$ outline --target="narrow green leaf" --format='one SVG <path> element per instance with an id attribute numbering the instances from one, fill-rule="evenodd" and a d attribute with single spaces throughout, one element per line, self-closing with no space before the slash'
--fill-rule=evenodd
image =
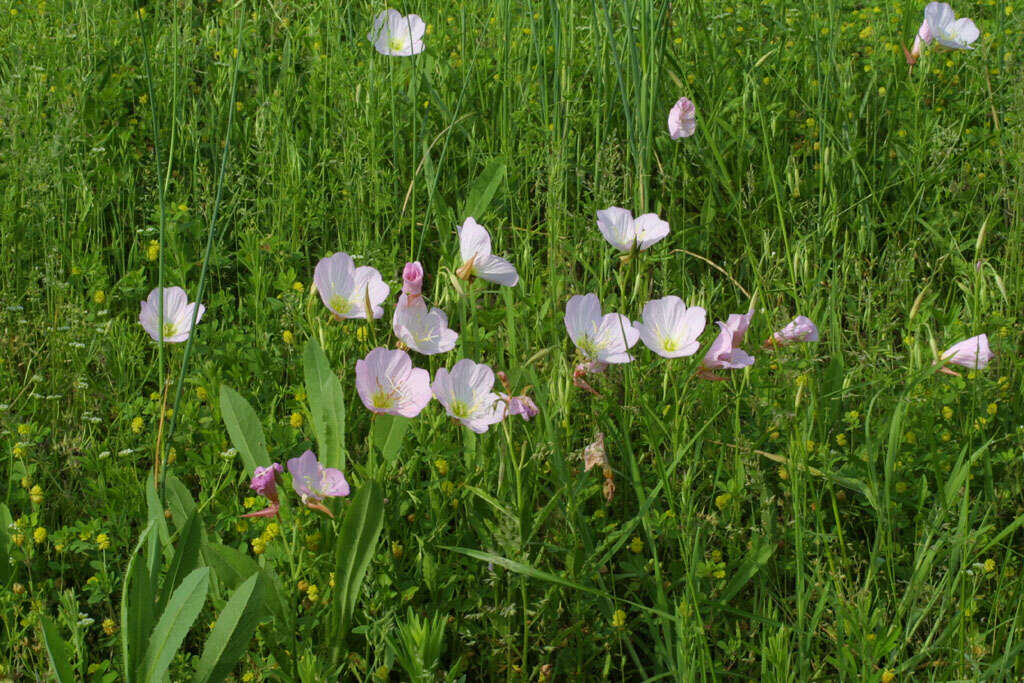
<path id="1" fill-rule="evenodd" d="M 216 624 L 206 643 L 192 683 L 205 683 L 209 681 L 222 681 L 226 679 L 244 653 L 264 613 L 263 585 L 259 573 L 255 573 L 234 592 L 217 619 Z"/>
<path id="2" fill-rule="evenodd" d="M 171 595 L 185 577 L 198 567 L 200 557 L 201 535 L 200 531 L 201 527 L 199 517 L 194 510 L 185 523 L 180 536 L 168 571 L 161 586 L 155 613 L 161 614 Z"/>
<path id="3" fill-rule="evenodd" d="M 167 505 L 171 512 L 176 529 L 181 530 L 197 505 L 184 483 L 172 473 L 167 473 L 165 492 Z"/>
<path id="4" fill-rule="evenodd" d="M 202 551 L 205 562 L 209 566 L 220 583 L 229 591 L 234 590 L 260 569 L 258 563 L 245 553 L 237 549 L 215 542 L 210 541 L 203 544 Z"/>
<path id="5" fill-rule="evenodd" d="M 133 683 L 136 679 L 135 673 L 141 661 L 142 647 L 152 631 L 154 595 L 149 572 L 145 561 L 140 561 L 140 554 L 154 526 L 151 521 L 142 532 L 135 548 L 130 557 L 122 585 L 122 590 L 120 611 L 122 628 L 120 636 L 126 683 Z"/>
<path id="6" fill-rule="evenodd" d="M 502 159 L 498 158 L 492 160 L 478 177 L 469 190 L 462 212 L 462 219 L 472 216 L 477 219 L 482 219 L 500 184 L 505 179 L 506 165 Z"/>
<path id="7" fill-rule="evenodd" d="M 774 553 L 776 546 L 762 540 L 754 541 L 753 546 L 747 554 L 740 566 L 734 573 L 719 597 L 720 602 L 727 603 L 748 583 L 753 576 L 765 566 Z"/>
<path id="8" fill-rule="evenodd" d="M 10 539 L 8 529 L 13 522 L 11 514 L 8 507 L 4 504 L 0 504 L 0 558 L 9 558 Z M 13 573 L 13 564 L 5 559 L 0 559 L 0 584 L 5 584 L 10 580 Z"/>
<path id="9" fill-rule="evenodd" d="M 345 430 L 345 408 L 343 391 L 340 381 L 331 368 L 324 352 L 315 339 L 309 339 L 304 350 L 304 374 L 307 397 L 310 406 L 311 422 L 317 441 L 319 459 L 325 466 L 344 469 L 346 457 L 344 442 Z"/>
<path id="10" fill-rule="evenodd" d="M 47 615 L 41 615 L 40 619 L 42 627 L 44 644 L 49 662 L 59 683 L 75 683 L 74 673 L 68 657 L 68 646 L 60 636 L 54 623 Z"/>
<path id="11" fill-rule="evenodd" d="M 364 577 L 375 550 L 383 525 L 383 496 L 381 488 L 377 482 L 369 481 L 361 488 L 346 513 L 336 544 L 336 588 L 333 607 L 334 623 L 334 640 L 339 643 L 345 638 L 351 625 L 352 617 Z"/>
<path id="12" fill-rule="evenodd" d="M 209 568 L 200 568 L 187 575 L 172 596 L 154 628 L 143 662 L 143 668 L 139 679 L 144 683 L 161 683 L 174 656 L 201 610 L 205 601 L 209 582 Z"/>
<path id="13" fill-rule="evenodd" d="M 237 449 L 246 468 L 247 473 L 251 475 L 257 466 L 268 467 L 271 463 L 266 447 L 266 439 L 257 414 L 250 404 L 240 394 L 222 383 L 220 390 L 220 409 L 233 446 Z"/>
<path id="14" fill-rule="evenodd" d="M 371 432 L 373 444 L 382 455 L 385 461 L 391 463 L 397 458 L 407 431 L 411 423 L 411 419 L 398 416 L 380 414 L 375 416 Z"/>
<path id="15" fill-rule="evenodd" d="M 146 498 L 148 521 L 152 524 L 158 535 L 161 546 L 165 548 L 169 546 L 170 540 L 170 535 L 164 514 L 164 510 L 154 483 L 153 470 L 150 469 L 146 478 L 143 483 Z"/>

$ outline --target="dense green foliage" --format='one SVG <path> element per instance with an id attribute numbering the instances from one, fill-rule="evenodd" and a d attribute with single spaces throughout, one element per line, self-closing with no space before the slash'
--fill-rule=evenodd
<path id="1" fill-rule="evenodd" d="M 0 519 L 0 571 L 0 678 L 26 680 L 72 666 L 76 680 L 124 680 L 122 598 L 144 588 L 212 585 L 194 625 L 169 663 L 172 681 L 215 671 L 213 650 L 245 648 L 233 680 L 409 680 L 419 669 L 455 680 L 740 679 L 774 680 L 1007 679 L 1024 677 L 1024 416 L 1021 301 L 1024 297 L 1023 9 L 1006 0 L 954 4 L 983 31 L 974 51 L 928 51 L 911 71 L 900 50 L 916 33 L 924 3 L 726 2 L 717 0 L 427 1 L 397 8 L 427 20 L 426 52 L 410 58 L 380 56 L 366 38 L 380 3 L 180 0 L 145 5 L 91 0 L 12 0 L 0 20 L 0 479 L 5 482 Z M 402 433 L 374 425 L 355 392 L 354 363 L 377 345 L 393 345 L 389 321 L 406 260 L 427 268 L 426 294 L 461 335 L 455 351 L 414 361 L 432 372 L 465 356 L 507 372 L 515 389 L 528 386 L 541 411 L 532 422 L 506 421 L 479 437 L 452 423 L 435 401 Z M 281 519 L 239 519 L 260 506 L 222 411 L 224 386 L 254 408 L 270 459 L 282 462 L 314 447 L 331 413 L 310 401 L 310 339 L 320 344 L 343 389 L 343 442 L 334 450 L 357 494 L 379 476 L 385 498 L 382 531 L 364 580 L 333 605 L 332 574 L 346 563 L 334 545 L 355 502 L 332 503 L 337 520 L 301 507 L 286 484 Z M 646 300 L 672 294 L 708 309 L 709 323 L 757 304 L 747 346 L 757 363 L 716 383 L 692 377 L 715 331 L 705 331 L 697 358 L 666 361 L 637 344 L 635 361 L 590 379 L 599 398 L 573 386 L 574 351 L 561 319 L 568 296 L 590 292 L 636 321 Z M 382 321 L 333 321 L 310 286 L 316 261 L 341 250 L 378 269 L 393 289 Z M 184 345 L 157 346 L 138 324 L 139 302 L 162 280 L 196 297 L 212 227 L 201 319 L 172 416 Z M 470 213 L 490 229 L 496 250 L 520 271 L 516 288 L 457 281 L 457 226 Z M 595 228 L 594 212 L 612 205 L 657 213 L 673 226 L 668 238 L 624 264 Z M 997 356 L 987 369 L 950 378 L 932 370 L 938 351 L 985 331 Z M 823 340 L 770 353 L 755 346 L 798 313 L 817 321 Z M 674 142 L 664 128 L 669 107 L 683 94 L 697 103 L 697 135 Z M 608 502 L 597 470 L 584 473 L 581 451 L 603 432 L 616 488 Z M 167 443 L 169 525 L 162 525 L 151 472 L 159 434 Z M 194 507 L 204 550 L 191 568 L 173 563 Z M 68 662 L 52 664 L 56 639 Z M 142 666 L 164 654 L 137 652 Z M 292 630 L 279 642 L 272 621 Z M 324 643 L 325 628 L 346 638 Z"/>

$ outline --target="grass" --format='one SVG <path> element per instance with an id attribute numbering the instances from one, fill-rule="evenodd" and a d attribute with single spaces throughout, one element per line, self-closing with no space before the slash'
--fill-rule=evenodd
<path id="1" fill-rule="evenodd" d="M 8 2 L 0 34 L 0 452 L 14 561 L 0 597 L 3 676 L 22 681 L 48 670 L 39 615 L 57 615 L 79 678 L 99 681 L 119 671 L 122 578 L 142 528 L 165 383 L 182 369 L 183 349 L 168 345 L 161 375 L 156 346 L 137 324 L 138 304 L 162 277 L 195 297 L 211 235 L 204 303 L 169 441 L 169 468 L 204 509 L 204 533 L 283 572 L 283 598 L 298 617 L 294 671 L 274 660 L 262 625 L 233 674 L 236 679 L 404 679 L 409 660 L 465 680 L 653 679 L 878 680 L 888 671 L 900 678 L 1006 680 L 1024 675 L 1022 553 L 1024 449 L 1020 315 L 1024 242 L 1021 14 L 1005 1 L 956 3 L 983 31 L 975 51 L 927 54 L 910 73 L 899 47 L 917 31 L 923 5 L 639 0 L 423 3 L 398 7 L 428 21 L 427 52 L 409 60 L 379 56 L 365 38 L 379 4 L 182 2 L 147 4 L 142 19 L 122 3 Z M 294 509 L 258 556 L 252 548 L 272 521 L 244 519 L 249 480 L 230 445 L 216 398 L 222 383 L 241 391 L 262 419 L 271 456 L 282 463 L 314 443 L 301 365 L 304 341 L 320 340 L 345 389 L 348 473 L 355 489 L 367 479 L 369 417 L 354 391 L 354 363 L 391 334 L 387 322 L 331 321 L 310 286 L 316 261 L 337 250 L 378 269 L 396 292 L 403 263 L 419 259 L 428 271 L 425 291 L 461 334 L 455 352 L 413 361 L 432 372 L 465 356 L 508 372 L 514 388 L 530 385 L 541 412 L 532 423 L 506 423 L 477 438 L 449 422 L 436 403 L 412 423 L 396 461 L 384 464 L 385 518 L 340 674 L 328 668 L 330 646 L 311 637 L 329 610 L 307 587 L 328 595 L 332 522 Z M 768 354 L 720 384 L 694 379 L 694 360 L 663 361 L 638 345 L 635 360 L 593 380 L 599 399 L 573 386 L 574 352 L 561 319 L 568 296 L 587 293 L 636 320 L 646 300 L 675 293 L 720 320 L 757 302 L 748 348 L 800 313 L 818 322 L 823 341 Z M 456 282 L 457 226 L 471 208 L 522 277 L 515 289 Z M 594 212 L 612 205 L 657 213 L 673 226 L 669 238 L 622 265 L 595 228 Z M 986 331 L 997 355 L 990 368 L 955 379 L 933 373 L 932 359 L 955 341 Z M 215 596 L 171 665 L 175 681 L 196 669 L 204 630 L 224 600 Z M 617 489 L 608 503 L 600 474 L 582 472 L 581 451 L 603 431 Z M 698 132 L 673 142 L 664 130 L 668 108 L 683 94 L 697 103 Z M 501 181 L 486 203 L 470 191 L 492 175 Z"/>

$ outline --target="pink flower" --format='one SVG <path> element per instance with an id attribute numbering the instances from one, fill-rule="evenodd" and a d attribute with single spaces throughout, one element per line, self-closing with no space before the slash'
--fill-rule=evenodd
<path id="1" fill-rule="evenodd" d="M 369 352 L 365 359 L 356 362 L 356 389 L 364 404 L 371 412 L 412 418 L 418 415 L 431 399 L 429 371 L 412 367 L 412 360 L 407 352 L 400 350 L 389 350 L 382 347 L 377 347 Z"/>
<path id="2" fill-rule="evenodd" d="M 417 54 L 423 51 L 425 47 L 422 39 L 426 29 L 426 25 L 419 15 L 412 14 L 404 16 L 394 9 L 387 9 L 376 16 L 373 27 L 367 38 L 379 53 L 388 56 L 409 56 Z"/>
<path id="3" fill-rule="evenodd" d="M 490 236 L 485 227 L 477 223 L 473 217 L 468 217 L 458 229 L 462 263 L 456 271 L 457 277 L 467 280 L 474 277 L 497 284 L 512 287 L 518 283 L 519 276 L 514 266 L 508 261 L 493 254 Z"/>
<path id="4" fill-rule="evenodd" d="M 672 139 L 678 139 L 682 137 L 690 137 L 695 133 L 696 127 L 695 105 L 686 97 L 681 97 L 673 106 L 670 111 L 668 118 L 668 128 Z"/>
<path id="5" fill-rule="evenodd" d="M 634 218 L 631 211 L 623 208 L 613 206 L 596 212 L 598 228 L 607 241 L 614 247 L 625 254 L 629 254 L 635 249 L 642 251 L 665 238 L 670 233 L 670 225 L 653 213 L 644 214 Z"/>
<path id="6" fill-rule="evenodd" d="M 413 299 L 421 294 L 424 275 L 424 271 L 419 261 L 406 263 L 402 273 L 403 280 L 402 293 L 407 295 Z"/>
<path id="7" fill-rule="evenodd" d="M 797 342 L 819 342 L 819 332 L 815 325 L 808 317 L 800 315 L 796 317 L 787 325 L 773 334 L 769 339 L 764 342 L 764 348 L 770 348 Z"/>
<path id="8" fill-rule="evenodd" d="M 754 358 L 739 347 L 747 330 L 753 311 L 744 315 L 738 314 L 731 314 L 725 323 L 720 321 L 716 323 L 720 329 L 720 333 L 709 349 L 702 362 L 697 374 L 704 379 L 721 381 L 725 379 L 715 375 L 710 371 L 722 369 L 740 369 L 751 365 L 755 362 Z"/>
<path id="9" fill-rule="evenodd" d="M 411 295 L 401 294 L 393 318 L 393 332 L 408 347 L 424 355 L 443 353 L 454 349 L 459 334 L 447 327 L 447 316 L 441 309 L 434 307 L 429 309 L 421 296 L 416 295 L 413 302 Z"/>
<path id="10" fill-rule="evenodd" d="M 635 322 L 634 326 L 642 342 L 651 350 L 662 357 L 669 358 L 685 357 L 695 354 L 700 346 L 697 339 L 704 330 L 706 323 L 706 311 L 700 307 L 688 307 L 678 296 L 668 296 L 661 299 L 648 301 L 643 308 L 643 322 Z"/>
<path id="11" fill-rule="evenodd" d="M 141 302 L 139 321 L 148 334 L 156 341 L 160 341 L 162 330 L 163 342 L 184 342 L 189 338 L 192 328 L 192 318 L 194 310 L 198 305 L 195 322 L 198 323 L 206 309 L 201 303 L 188 303 L 187 295 L 184 289 L 175 286 L 162 289 L 163 309 L 163 319 L 160 321 L 160 309 L 161 291 L 159 287 L 152 290 L 145 301 Z"/>
<path id="12" fill-rule="evenodd" d="M 307 449 L 300 457 L 288 460 L 287 467 L 293 478 L 292 482 L 293 488 L 308 508 L 321 510 L 333 518 L 333 514 L 320 502 L 326 497 L 340 497 L 349 496 L 350 488 L 343 473 L 339 470 L 334 468 L 325 468 L 319 463 L 315 454 Z"/>
<path id="13" fill-rule="evenodd" d="M 911 65 L 915 64 L 920 56 L 923 45 L 929 44 L 934 40 L 946 50 L 971 49 L 971 43 L 975 42 L 980 35 L 980 31 L 971 19 L 967 18 L 956 19 L 950 4 L 942 2 L 930 2 L 925 8 L 923 21 L 916 35 L 912 48 L 909 52 L 903 47 L 907 63 Z"/>
<path id="14" fill-rule="evenodd" d="M 986 333 L 982 334 L 957 343 L 941 354 L 940 362 L 953 364 L 970 369 L 979 370 L 985 368 L 994 356 L 990 349 Z M 955 375 L 959 374 L 944 367 L 939 371 Z"/>
<path id="15" fill-rule="evenodd" d="M 276 487 L 276 475 L 283 473 L 283 467 L 278 463 L 274 463 L 268 467 L 256 467 L 251 482 L 250 488 L 270 501 L 270 505 L 262 510 L 242 515 L 242 517 L 268 517 L 276 515 L 279 509 L 279 499 Z"/>
<path id="16" fill-rule="evenodd" d="M 450 372 L 444 368 L 438 369 L 431 387 L 434 395 L 445 408 L 449 416 L 476 433 L 485 433 L 490 425 L 501 421 L 505 413 L 505 406 L 498 395 L 492 391 L 495 377 L 491 368 L 484 364 L 479 364 L 469 359 L 462 359 L 454 365 Z"/>
<path id="17" fill-rule="evenodd" d="M 584 295 L 575 295 L 567 302 L 564 320 L 568 334 L 585 359 L 592 362 L 592 371 L 599 372 L 603 369 L 603 364 L 619 364 L 631 362 L 634 358 L 626 351 L 638 342 L 640 334 L 623 314 L 610 313 L 602 316 L 600 301 L 594 293 Z"/>
<path id="18" fill-rule="evenodd" d="M 381 305 L 388 295 L 390 289 L 376 269 L 366 266 L 355 267 L 352 257 L 342 251 L 319 261 L 315 267 L 314 282 L 324 304 L 337 319 L 378 318 L 383 317 L 383 309 Z"/>

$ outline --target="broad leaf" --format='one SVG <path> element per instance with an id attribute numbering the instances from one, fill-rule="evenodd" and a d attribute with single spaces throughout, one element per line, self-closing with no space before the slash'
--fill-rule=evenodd
<path id="1" fill-rule="evenodd" d="M 54 623 L 48 616 L 43 615 L 40 617 L 43 634 L 43 638 L 48 660 L 59 683 L 75 683 L 74 674 L 68 656 L 68 646 L 60 636 Z"/>
<path id="2" fill-rule="evenodd" d="M 326 467 L 344 469 L 346 457 L 344 442 L 345 430 L 345 408 L 343 391 L 340 381 L 331 368 L 328 359 L 316 339 L 310 339 L 305 346 L 304 355 L 304 373 L 307 397 L 309 402 L 312 426 L 317 440 L 319 461 Z"/>
<path id="3" fill-rule="evenodd" d="M 202 683 L 225 680 L 245 652 L 264 612 L 263 584 L 259 573 L 255 573 L 235 591 L 217 618 L 216 624 L 206 643 L 192 683 Z"/>
<path id="4" fill-rule="evenodd" d="M 358 492 L 347 511 L 336 543 L 335 556 L 336 567 L 335 574 L 336 582 L 333 605 L 334 642 L 340 644 L 350 629 L 354 610 L 368 566 L 373 556 L 383 525 L 383 496 L 380 484 L 369 480 Z"/>
<path id="5" fill-rule="evenodd" d="M 209 582 L 209 568 L 200 568 L 187 575 L 172 595 L 153 630 L 143 662 L 143 666 L 139 680 L 145 683 L 162 683 L 171 662 L 201 610 L 205 601 Z"/>
<path id="6" fill-rule="evenodd" d="M 271 463 L 266 447 L 266 439 L 257 414 L 250 404 L 240 394 L 222 383 L 220 390 L 220 405 L 222 416 L 232 442 L 242 459 L 248 474 L 252 475 L 257 466 L 268 467 Z"/>

